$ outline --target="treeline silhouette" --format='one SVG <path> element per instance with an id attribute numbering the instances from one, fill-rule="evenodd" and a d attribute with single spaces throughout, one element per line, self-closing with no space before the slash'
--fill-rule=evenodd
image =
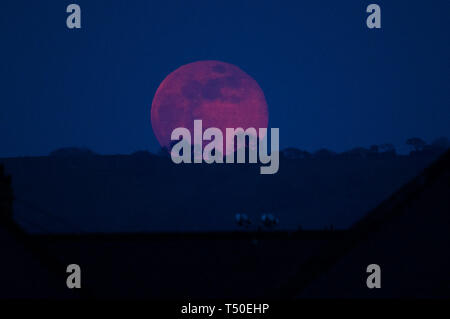
<path id="1" fill-rule="evenodd" d="M 320 159 L 343 158 L 392 158 L 400 155 L 392 143 L 385 143 L 383 144 L 375 144 L 368 147 L 356 147 L 346 151 L 339 153 L 329 149 L 322 148 L 314 152 L 311 152 L 294 147 L 290 147 L 280 150 L 280 156 L 289 159 Z M 437 155 L 441 154 L 450 148 L 450 140 L 446 137 L 440 137 L 429 143 L 418 137 L 413 137 L 406 140 L 405 143 L 409 150 L 408 156 L 433 155 Z M 51 152 L 48 156 L 63 157 L 78 157 L 99 155 L 87 148 L 66 147 L 58 149 Z M 162 157 L 168 157 L 170 152 L 169 148 L 163 147 L 155 154 Z M 145 150 L 141 150 L 130 154 L 133 156 L 146 156 L 153 153 Z M 194 154 L 192 145 L 191 154 Z M 248 142 L 245 146 L 248 147 Z"/>
<path id="2" fill-rule="evenodd" d="M 315 152 L 311 153 L 307 151 L 296 148 L 287 148 L 281 151 L 282 155 L 287 158 L 297 159 L 314 158 L 319 159 L 342 158 L 390 158 L 398 156 L 397 150 L 393 144 L 385 143 L 386 144 L 373 145 L 368 148 L 362 147 L 358 147 L 339 153 L 326 149 L 320 149 Z M 450 146 L 450 140 L 445 137 L 438 138 L 429 144 L 420 138 L 415 137 L 407 139 L 405 143 L 410 149 L 409 156 L 428 155 L 439 155 L 446 151 Z"/>

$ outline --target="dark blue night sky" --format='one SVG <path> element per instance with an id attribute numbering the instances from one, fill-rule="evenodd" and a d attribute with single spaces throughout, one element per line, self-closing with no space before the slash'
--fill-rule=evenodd
<path id="1" fill-rule="evenodd" d="M 402 145 L 407 138 L 417 135 L 429 142 L 440 136 L 450 136 L 450 36 L 450 1 L 293 1 L 285 3 L 278 1 L 48 1 L 3 0 L 0 4 L 0 81 L 1 93 L 0 122 L 0 157 L 31 155 L 45 155 L 57 148 L 70 146 L 87 147 L 101 154 L 127 153 L 144 149 L 158 151 L 158 145 L 150 125 L 150 108 L 153 96 L 159 84 L 171 71 L 184 64 L 200 60 L 219 60 L 237 65 L 253 77 L 263 89 L 269 106 L 270 127 L 280 127 L 280 147 L 293 146 L 312 151 L 324 147 L 339 151 L 354 147 L 383 143 Z M 372 2 L 378 3 L 382 10 L 382 30 L 369 30 L 365 24 L 365 7 Z M 82 30 L 66 29 L 66 5 L 77 2 L 82 8 Z"/>

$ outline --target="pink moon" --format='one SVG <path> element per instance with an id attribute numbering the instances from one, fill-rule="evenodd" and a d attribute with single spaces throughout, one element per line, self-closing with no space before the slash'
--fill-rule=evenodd
<path id="1" fill-rule="evenodd" d="M 185 127 L 193 134 L 194 120 L 203 120 L 203 131 L 210 127 L 220 128 L 224 134 L 227 128 L 241 128 L 246 129 L 250 127 L 257 128 L 268 128 L 268 107 L 262 90 L 254 79 L 235 65 L 218 61 L 198 61 L 180 67 L 171 73 L 162 81 L 155 94 L 151 109 L 151 119 L 152 127 L 158 141 L 162 147 L 169 148 L 172 143 L 171 138 L 172 131 L 178 127 Z"/>

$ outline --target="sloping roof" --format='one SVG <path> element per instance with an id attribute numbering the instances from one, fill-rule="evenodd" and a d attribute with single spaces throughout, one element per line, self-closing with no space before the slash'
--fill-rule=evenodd
<path id="1" fill-rule="evenodd" d="M 328 247 L 332 251 L 327 258 L 304 265 L 299 271 L 306 273 L 316 266 L 315 278 L 304 279 L 299 272 L 291 290 L 301 291 L 298 297 L 431 297 L 450 297 L 450 256 L 449 252 L 450 240 L 450 153 L 448 150 L 440 159 L 360 221 L 352 227 L 353 236 L 344 245 Z M 366 285 L 367 274 L 366 267 L 370 264 L 378 264 L 381 268 L 381 289 L 368 289 Z"/>

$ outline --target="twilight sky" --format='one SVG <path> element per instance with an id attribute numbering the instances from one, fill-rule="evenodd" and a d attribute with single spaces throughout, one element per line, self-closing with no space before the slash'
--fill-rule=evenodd
<path id="1" fill-rule="evenodd" d="M 269 127 L 280 127 L 280 147 L 294 146 L 311 151 L 324 147 L 339 151 L 356 147 L 390 142 L 399 147 L 409 137 L 418 136 L 430 141 L 440 136 L 450 136 L 450 1 L 289 1 L 143 1 L 139 0 L 117 1 L 49 1 L 1 0 L 0 5 L 0 97 L 0 157 L 31 155 L 44 155 L 60 147 L 87 147 L 101 154 L 127 153 L 144 149 L 157 152 L 159 146 L 150 123 L 150 108 L 155 91 L 166 76 L 181 65 L 200 60 L 218 60 L 234 64 L 254 78 L 263 90 L 269 107 Z M 365 7 L 371 3 L 379 3 L 382 11 L 382 30 L 369 30 L 365 24 Z M 82 30 L 69 30 L 66 26 L 66 6 L 71 3 L 80 4 L 82 12 Z"/>

